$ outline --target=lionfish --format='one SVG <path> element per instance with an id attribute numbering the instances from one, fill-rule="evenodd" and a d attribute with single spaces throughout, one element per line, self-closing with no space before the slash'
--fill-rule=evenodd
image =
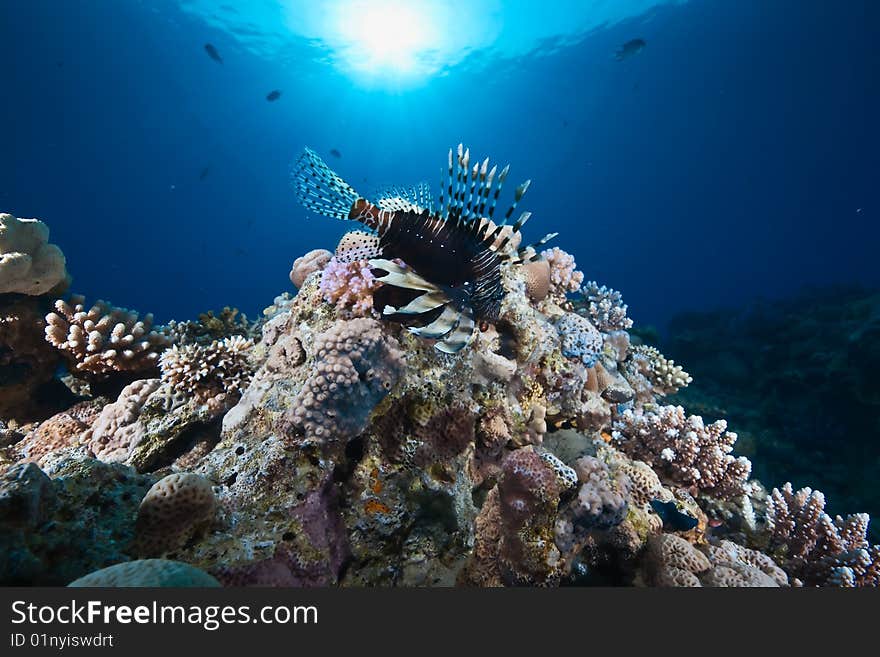
<path id="1" fill-rule="evenodd" d="M 306 148 L 293 167 L 292 181 L 299 200 L 309 211 L 329 217 L 360 222 L 370 231 L 372 245 L 364 255 L 376 280 L 404 292 L 393 297 L 408 299 L 405 303 L 383 305 L 382 316 L 404 322 L 411 332 L 421 337 L 436 340 L 435 347 L 444 353 L 456 353 L 469 342 L 477 322 L 483 324 L 498 320 L 503 294 L 501 264 L 519 265 L 541 259 L 537 248 L 555 237 L 557 233 L 548 234 L 540 240 L 515 252 L 507 246 L 513 234 L 519 232 L 532 213 L 523 211 L 502 238 L 503 231 L 530 184 L 528 179 L 515 189 L 513 202 L 499 222 L 493 220 L 497 202 L 509 170 L 509 164 L 499 172 L 496 165 L 489 169 L 489 158 L 470 166 L 470 152 L 459 143 L 456 156 L 450 148 L 445 183 L 441 179 L 441 193 L 435 210 L 430 190 L 425 182 L 411 188 L 390 188 L 378 194 L 372 202 L 359 194 L 327 165 L 313 150 Z M 402 260 L 405 266 L 398 265 L 393 259 Z"/>

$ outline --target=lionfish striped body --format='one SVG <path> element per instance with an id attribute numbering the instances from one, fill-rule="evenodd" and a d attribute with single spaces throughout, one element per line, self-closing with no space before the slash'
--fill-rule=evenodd
<path id="1" fill-rule="evenodd" d="M 470 168 L 470 152 L 459 145 L 456 158 L 450 148 L 446 186 L 446 205 L 442 193 L 436 211 L 426 184 L 410 189 L 393 188 L 379 195 L 374 203 L 362 197 L 324 163 L 315 152 L 306 148 L 294 167 L 292 180 L 300 202 L 308 209 L 322 215 L 360 222 L 377 235 L 376 250 L 369 262 L 375 277 L 386 285 L 410 292 L 407 302 L 397 306 L 384 305 L 383 316 L 405 320 L 410 331 L 422 337 L 439 340 L 435 346 L 446 353 L 455 353 L 467 344 L 477 322 L 497 320 L 504 293 L 501 278 L 501 265 L 506 262 L 520 264 L 540 259 L 536 248 L 556 236 L 555 232 L 514 253 L 507 246 L 512 234 L 518 232 L 531 215 L 523 212 L 503 239 L 502 231 L 529 185 L 529 180 L 517 187 L 512 204 L 502 219 L 496 223 L 493 215 L 508 169 L 488 168 L 488 158 Z M 397 265 L 392 259 L 401 259 L 407 266 Z"/>

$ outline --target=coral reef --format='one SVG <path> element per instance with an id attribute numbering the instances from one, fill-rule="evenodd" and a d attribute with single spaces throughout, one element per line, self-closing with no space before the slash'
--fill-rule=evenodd
<path id="1" fill-rule="evenodd" d="M 67 379 L 78 395 L 26 425 L 11 419 L 0 427 L 0 583 L 87 586 L 535 586 L 590 585 L 735 587 L 878 585 L 880 546 L 870 544 L 867 514 L 830 517 L 820 492 L 786 486 L 769 492 L 751 476 L 751 461 L 732 452 L 738 437 L 722 418 L 710 423 L 676 405 L 660 405 L 662 396 L 689 392 L 690 375 L 636 336 L 619 293 L 583 280 L 572 256 L 556 248 L 523 267 L 501 265 L 497 317 L 478 321 L 461 349 L 442 351 L 402 313 L 381 314 L 373 308 L 412 303 L 394 298 L 403 289 L 374 279 L 367 258 L 376 255 L 376 236 L 356 231 L 345 235 L 333 255 L 319 250 L 297 260 L 291 278 L 299 291 L 278 296 L 255 325 L 231 308 L 161 327 L 103 303 L 87 310 L 80 298 L 56 301 L 56 311 L 40 321 L 41 299 L 3 298 L 14 326 L 0 324 L 0 339 L 23 347 L 13 356 L 33 368 L 14 383 L 29 391 L 48 383 L 60 353 L 85 387 Z"/>
<path id="2" fill-rule="evenodd" d="M 44 223 L 36 219 L 19 219 L 10 214 L 0 213 L 0 294 L 15 293 L 33 296 L 38 296 L 50 293 L 61 294 L 69 283 L 65 258 L 59 246 L 48 243 L 49 229 Z"/>
<path id="3" fill-rule="evenodd" d="M 55 311 L 46 315 L 45 339 L 60 351 L 72 373 L 87 378 L 103 379 L 112 374 L 123 372 L 146 374 L 156 370 L 160 354 L 169 344 L 169 339 L 164 335 L 152 329 L 153 318 L 150 313 L 139 319 L 138 313 L 121 308 L 114 307 L 100 300 L 87 310 L 82 296 L 72 296 L 70 301 L 58 300 L 55 304 Z"/>

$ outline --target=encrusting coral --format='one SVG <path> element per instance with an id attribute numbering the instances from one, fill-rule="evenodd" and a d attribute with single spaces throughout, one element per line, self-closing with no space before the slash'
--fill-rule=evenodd
<path id="1" fill-rule="evenodd" d="M 163 334 L 152 329 L 153 317 L 149 313 L 141 319 L 137 313 L 126 309 L 114 307 L 100 300 L 86 310 L 83 297 L 74 295 L 68 302 L 60 299 L 55 303 L 55 311 L 46 315 L 45 339 L 61 352 L 73 374 L 83 377 L 101 379 L 115 373 L 148 373 L 156 370 L 161 352 L 170 345 L 170 340 Z"/>

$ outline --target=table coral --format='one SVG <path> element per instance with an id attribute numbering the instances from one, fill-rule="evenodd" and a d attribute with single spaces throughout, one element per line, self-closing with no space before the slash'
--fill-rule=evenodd
<path id="1" fill-rule="evenodd" d="M 69 302 L 59 299 L 55 304 L 55 310 L 46 316 L 45 336 L 48 342 L 58 349 L 67 361 L 72 373 L 89 378 L 101 379 L 120 372 L 149 373 L 156 370 L 160 354 L 171 343 L 165 335 L 152 329 L 153 318 L 150 313 L 140 319 L 138 313 L 122 308 L 118 308 L 100 300 L 87 310 L 84 304 L 84 297 L 74 295 Z"/>

